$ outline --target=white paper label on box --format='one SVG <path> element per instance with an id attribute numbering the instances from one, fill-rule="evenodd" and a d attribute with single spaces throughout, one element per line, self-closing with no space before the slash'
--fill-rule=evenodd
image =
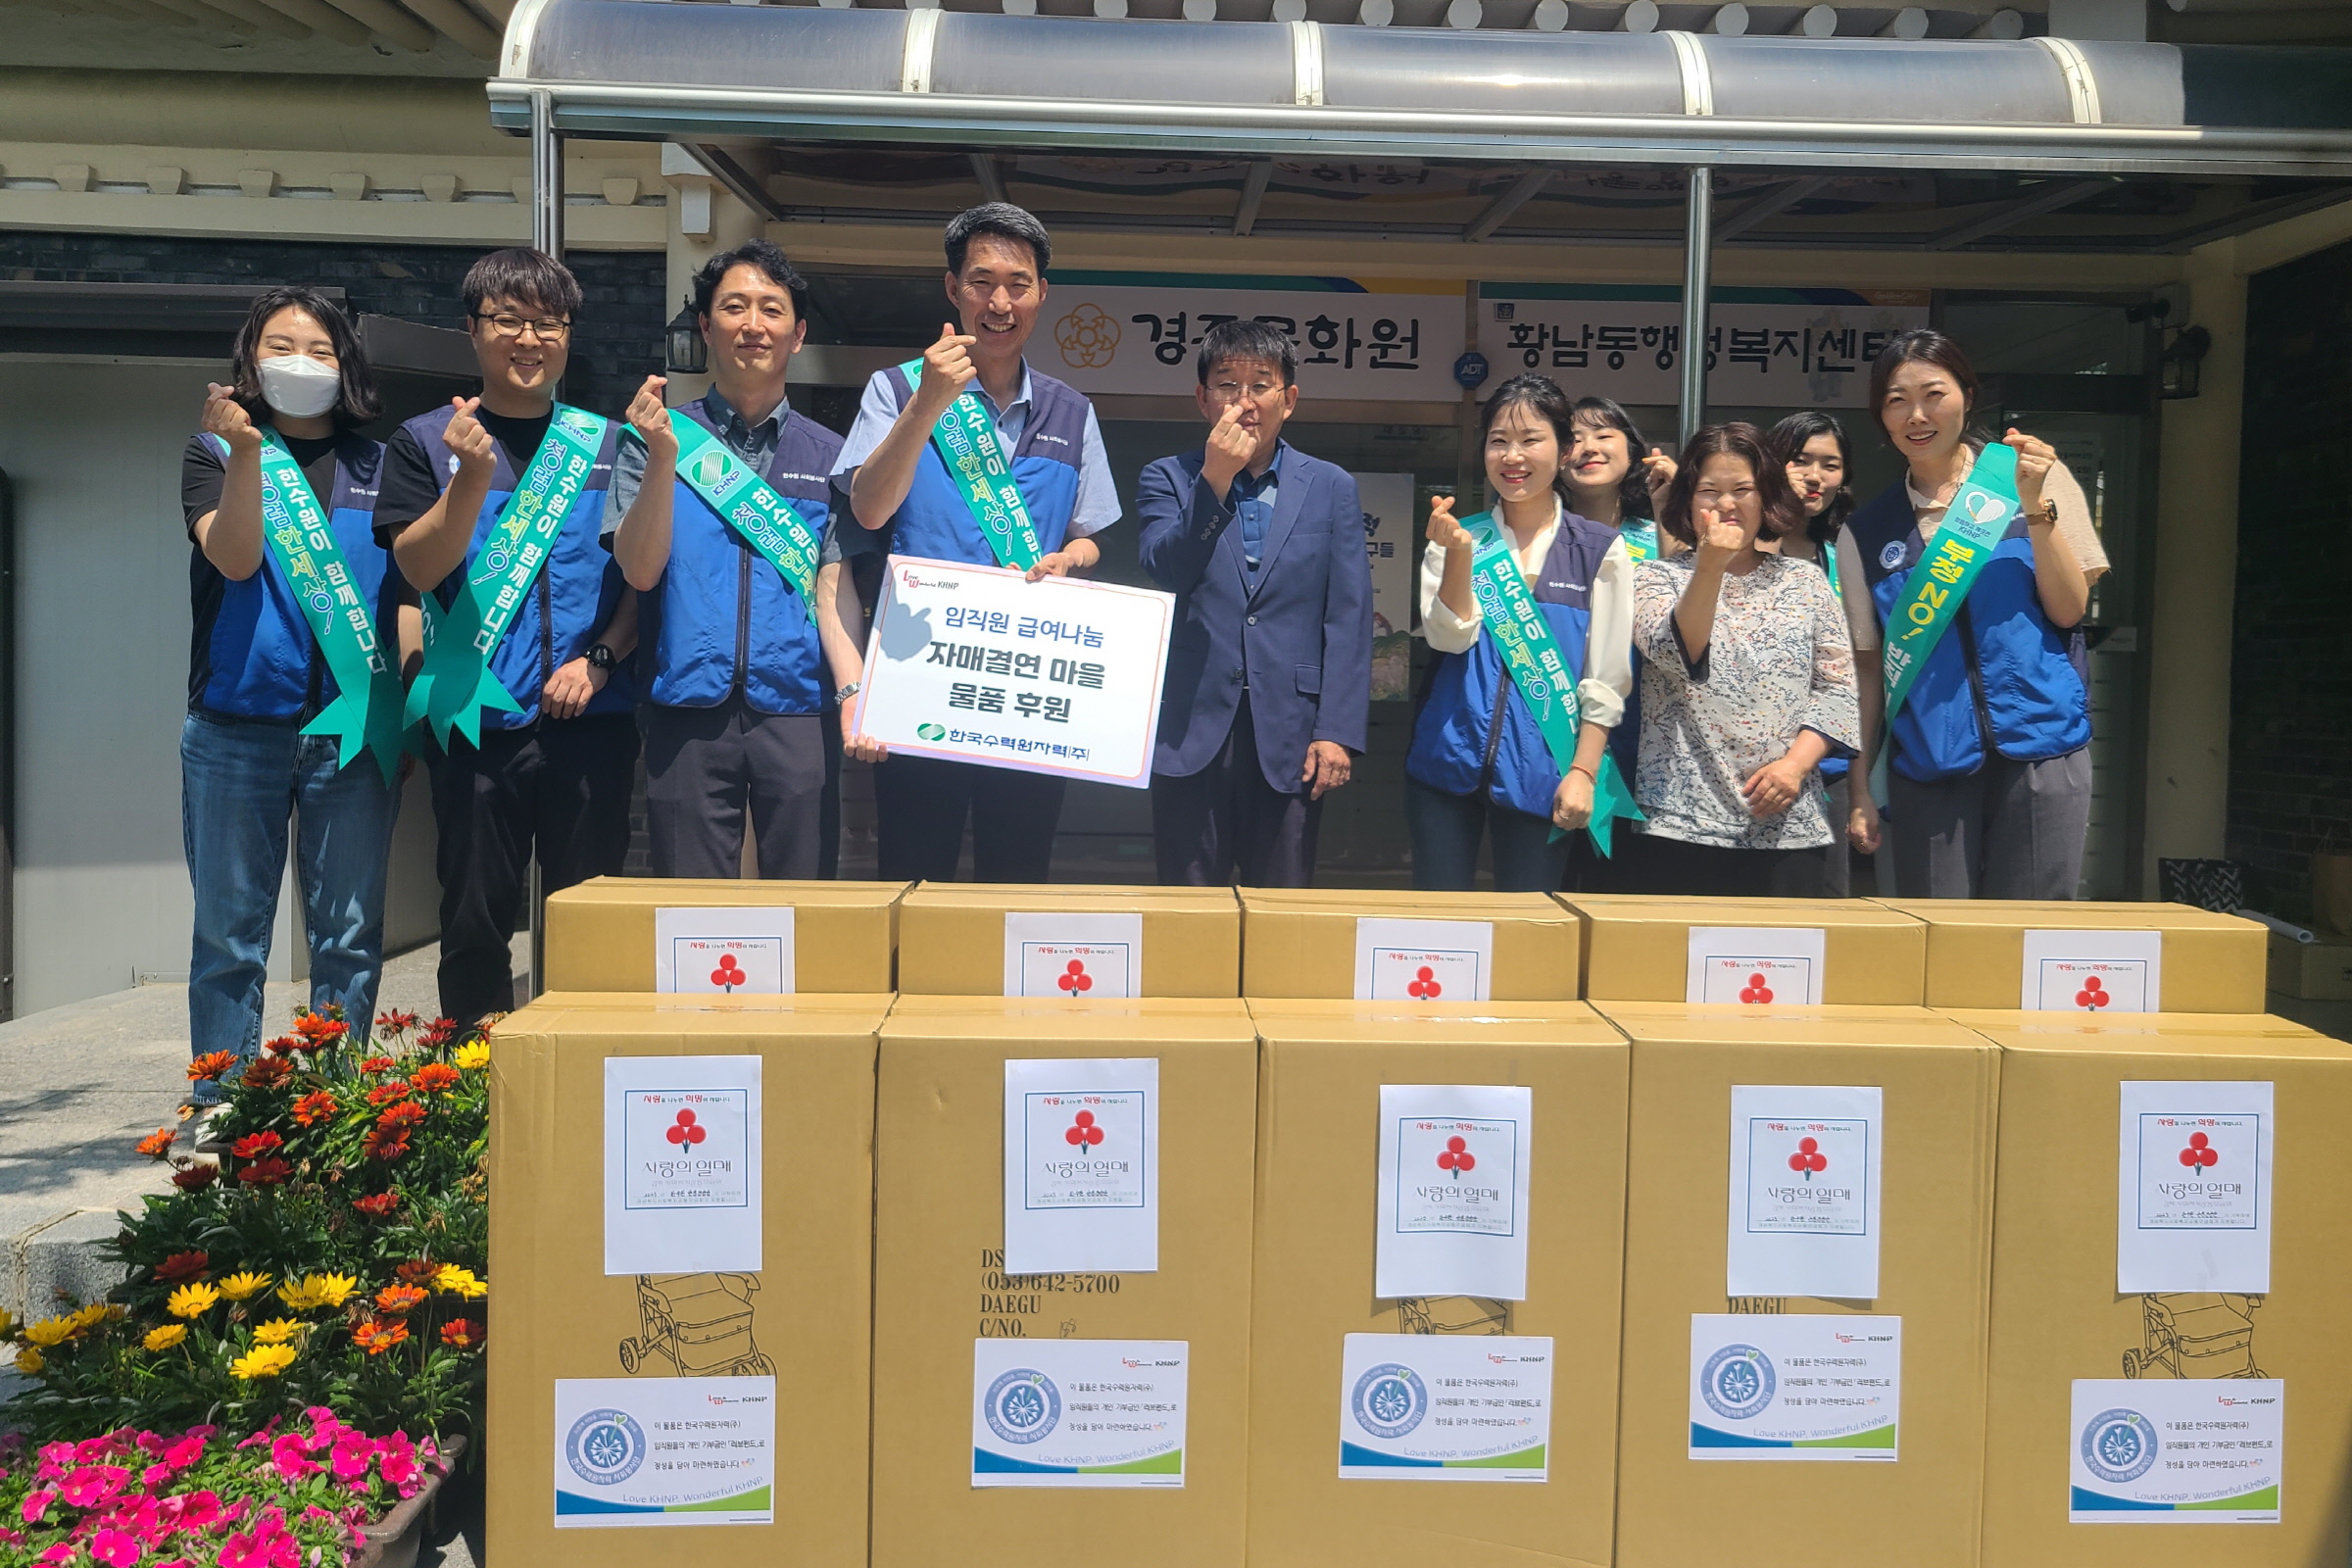
<path id="1" fill-rule="evenodd" d="M 762 1266 L 761 1057 L 743 1056 L 611 1056 L 604 1063 L 605 1135 L 604 1255 L 607 1275 L 702 1272 L 759 1272 Z"/>
<path id="2" fill-rule="evenodd" d="M 1356 928 L 1353 1000 L 1393 1002 L 1482 1002 L 1491 1001 L 1494 930 L 1493 922 L 1358 917 Z"/>
<path id="3" fill-rule="evenodd" d="M 1083 913 L 1008 912 L 1004 917 L 1004 996 L 1014 997 L 1127 999 L 1139 996 L 1143 948 L 1143 918 L 1140 912 Z"/>
<path id="4" fill-rule="evenodd" d="M 2125 1294 L 2194 1292 L 2267 1293 L 2270 1288 L 2272 1187 L 2274 1155 L 2274 1085 L 2266 1081 L 2123 1082 L 2119 1154 L 2118 1291 Z"/>
<path id="5" fill-rule="evenodd" d="M 2024 932 L 2020 1008 L 2027 1011 L 2122 1012 L 2161 1012 L 2162 932 L 2151 931 L 2029 930 Z"/>
<path id="6" fill-rule="evenodd" d="M 559 1528 L 768 1525 L 773 1522 L 775 1378 L 767 1377 L 561 1379 L 555 1381 L 554 1525 Z"/>
<path id="7" fill-rule="evenodd" d="M 1894 1462 L 1898 1457 L 1902 1318 L 1893 1316 L 1694 1314 L 1691 1323 L 1690 1459 Z"/>
<path id="8" fill-rule="evenodd" d="M 1875 1087 L 1734 1086 L 1732 1093 L 1727 1296 L 1798 1296 L 1845 1299 L 1875 1299 L 1879 1287 L 1881 1171 L 1883 1159 L 1883 1090 Z"/>
<path id="9" fill-rule="evenodd" d="M 1376 1296 L 1387 1298 L 1455 1295 L 1516 1301 L 1526 1298 L 1529 1172 L 1532 1139 L 1532 1089 L 1506 1086 L 1383 1085 L 1381 1095 L 1376 1225 Z"/>
<path id="10" fill-rule="evenodd" d="M 1159 1062 L 1156 1058 L 1009 1059 L 1005 1062 L 1004 1169 L 1005 1217 L 1004 1273 L 1018 1275 L 1082 1271 L 1152 1272 L 1157 1268 Z"/>
<path id="11" fill-rule="evenodd" d="M 1689 933 L 1686 1002 L 1695 1004 L 1822 1004 L 1826 968 L 1826 930 L 1819 928 L 1739 928 L 1691 927 Z"/>
<path id="12" fill-rule="evenodd" d="M 796 991 L 795 909 L 791 906 L 750 907 L 658 907 L 655 912 L 655 991 L 661 993 L 785 994 Z"/>
<path id="13" fill-rule="evenodd" d="M 2284 1436 L 2282 1380 L 2227 1377 L 2076 1380 L 2072 1386 L 2070 1524 L 2276 1524 L 2280 1522 Z"/>
<path id="14" fill-rule="evenodd" d="M 1189 1348 L 1188 1342 L 1087 1340 L 979 1340 L 974 1341 L 971 1487 L 1183 1488 L 1184 1484 Z"/>
<path id="15" fill-rule="evenodd" d="M 1546 1478 L 1554 1341 L 1550 1337 L 1347 1334 L 1344 1343 L 1341 1394 L 1339 1477 L 1344 1480 L 1485 1482 L 1545 1482 Z"/>

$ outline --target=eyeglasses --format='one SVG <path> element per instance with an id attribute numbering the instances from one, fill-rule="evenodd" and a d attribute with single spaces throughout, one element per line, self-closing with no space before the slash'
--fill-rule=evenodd
<path id="1" fill-rule="evenodd" d="M 475 313 L 474 319 L 488 321 L 498 337 L 516 340 L 528 326 L 542 342 L 560 342 L 568 336 L 572 323 L 567 320 L 553 318 L 528 319 L 510 313 Z"/>
<path id="2" fill-rule="evenodd" d="M 1235 381 L 1220 380 L 1209 384 L 1208 390 L 1213 397 L 1229 402 L 1245 397 L 1254 400 L 1261 400 L 1281 389 L 1283 384 L 1269 381 L 1252 382 L 1246 385 Z"/>

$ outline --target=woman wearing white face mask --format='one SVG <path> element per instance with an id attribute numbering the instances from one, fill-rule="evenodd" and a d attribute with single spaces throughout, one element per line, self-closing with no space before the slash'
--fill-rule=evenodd
<path id="1" fill-rule="evenodd" d="M 405 593 L 371 526 L 383 446 L 352 429 L 379 414 L 369 371 L 347 318 L 315 289 L 272 288 L 256 301 L 232 347 L 232 384 L 212 385 L 182 466 L 194 627 L 187 715 L 182 730 L 183 834 L 196 903 L 189 998 L 192 1053 L 254 1055 L 261 1040 L 263 984 L 292 816 L 315 1008 L 342 1004 L 356 1040 L 367 1036 L 380 974 L 384 886 L 403 733 L 399 651 Z M 198 1104 L 220 1098 L 215 1082 L 195 1083 Z"/>

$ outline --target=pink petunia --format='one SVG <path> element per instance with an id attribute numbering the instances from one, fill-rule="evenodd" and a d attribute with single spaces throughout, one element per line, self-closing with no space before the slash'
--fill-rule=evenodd
<path id="1" fill-rule="evenodd" d="M 60 1481 L 75 1461 L 73 1444 L 60 1442 L 44 1446 L 37 1451 L 40 1462 L 37 1473 L 39 1479 L 46 1481 Z"/>
<path id="2" fill-rule="evenodd" d="M 44 1568 L 69 1562 L 77 1548 L 74 1544 L 61 1542 L 49 1547 L 33 1559 L 34 1563 Z"/>
<path id="3" fill-rule="evenodd" d="M 167 1446 L 161 1461 L 177 1469 L 184 1469 L 198 1462 L 202 1456 L 209 1432 L 193 1430 Z"/>
<path id="4" fill-rule="evenodd" d="M 407 1488 L 419 1477 L 415 1445 L 405 1433 L 397 1431 L 380 1443 L 378 1468 L 383 1479 L 397 1489 Z M 403 1490 L 400 1494 L 404 1498 L 411 1494 Z"/>
<path id="5" fill-rule="evenodd" d="M 84 1509 L 98 1507 L 110 1500 L 130 1483 L 130 1472 L 122 1466 L 86 1464 L 66 1477 L 61 1490 L 64 1499 L 72 1506 Z"/>
<path id="6" fill-rule="evenodd" d="M 27 1494 L 22 1502 L 21 1513 L 23 1522 L 28 1526 L 41 1524 L 48 1508 L 58 1495 L 55 1490 L 35 1490 Z"/>
<path id="7" fill-rule="evenodd" d="M 109 1568 L 134 1568 L 143 1553 L 143 1548 L 137 1538 L 122 1530 L 108 1528 L 97 1531 L 90 1544 L 90 1553 L 95 1562 Z"/>
<path id="8" fill-rule="evenodd" d="M 377 1445 L 363 1435 L 346 1431 L 335 1443 L 330 1461 L 334 1475 L 338 1480 L 348 1483 L 364 1480 L 377 1449 Z"/>
<path id="9" fill-rule="evenodd" d="M 224 1513 L 220 1499 L 214 1492 L 205 1490 L 175 1497 L 172 1501 L 179 1504 L 178 1522 L 181 1528 L 203 1531 L 221 1521 Z"/>
<path id="10" fill-rule="evenodd" d="M 308 1440 L 300 1433 L 290 1432 L 278 1436 L 271 1445 L 271 1461 L 275 1469 L 288 1481 L 297 1482 L 320 1473 L 323 1467 L 307 1457 Z"/>

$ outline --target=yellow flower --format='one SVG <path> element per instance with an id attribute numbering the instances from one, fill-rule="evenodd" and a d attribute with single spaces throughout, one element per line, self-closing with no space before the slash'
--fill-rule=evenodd
<path id="1" fill-rule="evenodd" d="M 259 1378 L 276 1376 L 294 1361 L 297 1352 L 291 1346 L 270 1345 L 257 1348 L 245 1355 L 232 1360 L 229 1371 L 238 1379 L 249 1381 Z"/>
<path id="2" fill-rule="evenodd" d="M 270 1346 L 281 1345 L 295 1338 L 301 1332 L 302 1324 L 290 1319 L 280 1318 L 257 1326 L 254 1331 L 254 1338 L 257 1343 Z"/>
<path id="3" fill-rule="evenodd" d="M 37 1376 L 44 1370 L 45 1362 L 37 1349 L 27 1347 L 18 1351 L 14 1363 L 15 1370 L 24 1375 Z"/>
<path id="4" fill-rule="evenodd" d="M 270 1276 L 250 1271 L 243 1271 L 222 1279 L 219 1284 L 220 1293 L 232 1300 L 241 1302 L 267 1289 L 270 1283 Z"/>
<path id="5" fill-rule="evenodd" d="M 144 1348 L 152 1352 L 159 1352 L 177 1347 L 185 1340 L 187 1333 L 186 1325 L 179 1323 L 161 1325 L 148 1333 L 143 1342 Z"/>
<path id="6" fill-rule="evenodd" d="M 4 1309 L 0 1309 L 0 1342 L 5 1342 L 13 1337 L 18 1327 L 18 1321 L 11 1313 Z"/>
<path id="7" fill-rule="evenodd" d="M 328 1307 L 340 1307 L 359 1286 L 356 1277 L 333 1274 L 309 1276 L 305 1283 L 317 1304 Z"/>
<path id="8" fill-rule="evenodd" d="M 75 1330 L 87 1329 L 107 1320 L 120 1310 L 102 1302 L 92 1302 L 66 1316 Z"/>
<path id="9" fill-rule="evenodd" d="M 311 1282 L 307 1279 L 289 1279 L 278 1287 L 275 1294 L 288 1308 L 298 1311 L 309 1309 L 318 1304 L 311 1289 Z"/>
<path id="10" fill-rule="evenodd" d="M 487 1066 L 491 1056 L 491 1048 L 487 1042 L 475 1041 L 458 1047 L 451 1058 L 455 1065 L 463 1069 L 479 1069 Z"/>
<path id="11" fill-rule="evenodd" d="M 435 1277 L 436 1288 L 444 1293 L 456 1295 L 467 1299 L 477 1299 L 486 1294 L 487 1285 L 471 1271 L 453 1265 L 444 1265 Z"/>
<path id="12" fill-rule="evenodd" d="M 200 1282 L 181 1286 L 173 1291 L 168 1298 L 168 1308 L 173 1316 L 185 1319 L 198 1317 L 218 1303 L 220 1295 L 214 1287 Z"/>
<path id="13" fill-rule="evenodd" d="M 73 1317 L 60 1316 L 28 1325 L 24 1331 L 24 1338 L 37 1348 L 50 1348 L 63 1343 L 74 1335 L 79 1326 Z"/>

